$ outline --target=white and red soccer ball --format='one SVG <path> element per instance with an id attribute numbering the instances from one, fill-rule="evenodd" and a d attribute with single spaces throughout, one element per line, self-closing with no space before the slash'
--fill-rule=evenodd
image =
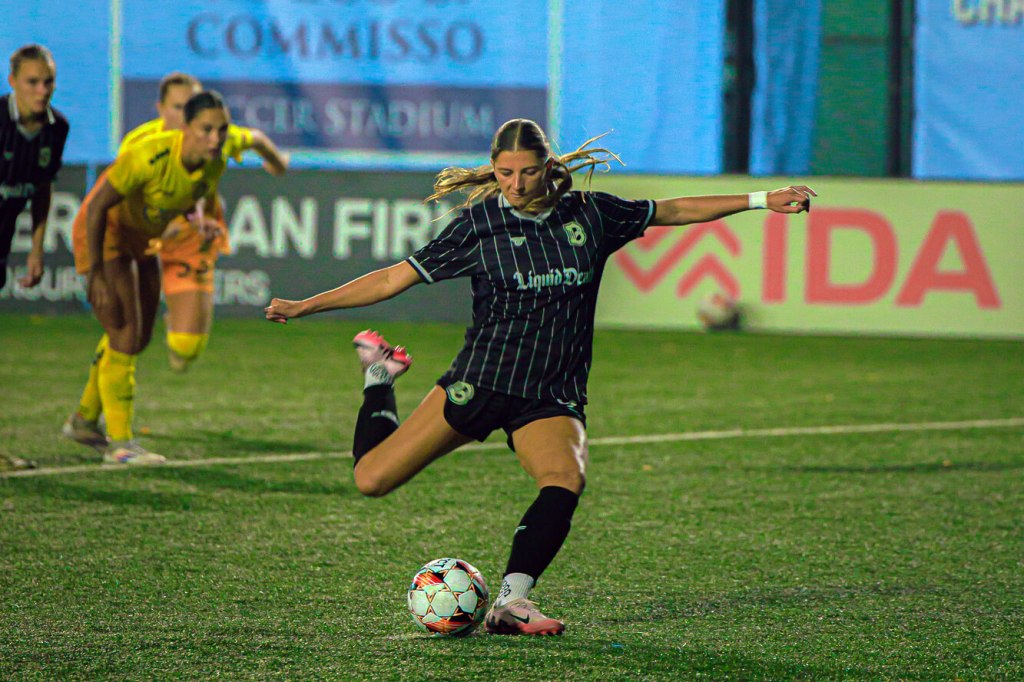
<path id="1" fill-rule="evenodd" d="M 472 631 L 483 619 L 489 604 L 489 592 L 482 574 L 468 562 L 453 558 L 440 558 L 426 564 L 414 576 L 408 592 L 407 602 L 410 615 L 417 626 L 426 631 L 440 635 L 465 635 Z"/>
<path id="2" fill-rule="evenodd" d="M 731 329 L 738 329 L 740 325 L 740 312 L 737 302 L 728 294 L 721 292 L 714 292 L 703 297 L 698 305 L 697 316 L 701 324 L 706 330 L 713 331 Z"/>

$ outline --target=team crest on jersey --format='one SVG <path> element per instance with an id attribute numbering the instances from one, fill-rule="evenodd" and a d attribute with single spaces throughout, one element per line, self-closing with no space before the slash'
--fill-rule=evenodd
<path id="1" fill-rule="evenodd" d="M 526 241 L 526 236 L 511 236 L 511 241 L 514 246 L 522 246 Z"/>
<path id="2" fill-rule="evenodd" d="M 38 162 L 40 167 L 44 167 L 49 165 L 51 160 L 51 148 L 47 147 L 41 147 L 39 151 Z"/>
<path id="3" fill-rule="evenodd" d="M 571 221 L 563 226 L 566 232 L 570 244 L 574 246 L 580 246 L 586 243 L 587 236 L 583 228 L 579 222 L 575 221 Z"/>
<path id="4" fill-rule="evenodd" d="M 208 183 L 204 181 L 199 181 L 193 186 L 192 195 L 193 200 L 197 200 L 206 194 L 209 188 Z"/>
<path id="5" fill-rule="evenodd" d="M 453 404 L 461 406 L 465 405 L 473 398 L 475 391 L 474 387 L 469 383 L 462 381 L 457 381 L 448 386 L 446 390 L 449 399 Z"/>

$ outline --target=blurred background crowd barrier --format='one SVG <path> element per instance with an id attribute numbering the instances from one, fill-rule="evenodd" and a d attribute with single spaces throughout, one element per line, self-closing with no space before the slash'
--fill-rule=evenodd
<path id="1" fill-rule="evenodd" d="M 98 172 L 110 162 L 123 133 L 153 116 L 158 80 L 169 71 L 186 70 L 226 94 L 235 122 L 264 130 L 293 156 L 293 171 L 280 180 L 263 175 L 255 158 L 228 172 L 222 184 L 235 251 L 218 265 L 218 311 L 254 316 L 272 295 L 302 296 L 403 258 L 441 228 L 448 206 L 424 206 L 434 172 L 447 165 L 483 163 L 495 128 L 510 117 L 531 117 L 546 127 L 559 151 L 570 151 L 588 137 L 611 131 L 603 141 L 627 163 L 594 186 L 633 197 L 739 192 L 805 182 L 822 194 L 810 216 L 790 219 L 758 211 L 686 231 L 653 229 L 610 261 L 599 316 L 601 324 L 695 328 L 695 303 L 712 290 L 739 299 L 752 330 L 1024 336 L 1024 125 L 1024 3 L 1017 0 L 928 0 L 863 3 L 852 0 L 704 0 L 696 2 L 585 0 L 282 0 L 155 3 L 138 0 L 81 0 L 70 13 L 65 2 L 4 3 L 0 52 L 37 40 L 51 48 L 59 65 L 55 103 L 72 124 L 47 244 L 49 270 L 41 289 L 21 290 L 12 277 L 0 296 L 0 311 L 81 311 L 84 294 L 68 253 L 71 218 Z M 464 320 L 469 306 L 449 307 L 434 286 L 371 311 L 374 317 Z M 27 221 L 15 237 L 12 262 L 28 249 Z"/>

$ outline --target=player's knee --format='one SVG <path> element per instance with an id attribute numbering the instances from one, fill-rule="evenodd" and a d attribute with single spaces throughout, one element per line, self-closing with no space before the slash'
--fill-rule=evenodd
<path id="1" fill-rule="evenodd" d="M 128 355 L 139 355 L 146 347 L 143 337 L 135 332 L 121 333 L 114 333 L 108 332 L 110 337 L 109 345 L 112 350 Z"/>
<path id="2" fill-rule="evenodd" d="M 564 471 L 550 472 L 537 477 L 537 481 L 538 487 L 542 488 L 550 486 L 557 486 L 574 492 L 578 495 L 582 493 L 585 487 L 585 476 L 583 472 L 579 470 L 566 470 Z"/>
<path id="3" fill-rule="evenodd" d="M 364 467 L 356 466 L 354 473 L 355 484 L 360 493 L 367 497 L 381 497 L 388 494 L 395 487 L 388 483 L 385 477 L 374 471 L 369 467 L 363 466 Z"/>
<path id="4" fill-rule="evenodd" d="M 191 362 L 198 358 L 205 348 L 207 344 L 208 338 L 208 334 L 203 334 L 172 332 L 168 332 L 167 337 L 167 344 L 169 349 L 180 359 L 185 362 Z"/>

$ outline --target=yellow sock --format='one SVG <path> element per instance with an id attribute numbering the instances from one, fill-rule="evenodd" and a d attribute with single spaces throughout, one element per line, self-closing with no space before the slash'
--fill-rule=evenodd
<path id="1" fill-rule="evenodd" d="M 104 334 L 97 345 L 94 358 L 90 368 L 88 380 L 81 397 L 78 412 L 88 421 L 97 421 L 102 410 L 102 403 L 99 390 L 98 375 L 99 364 L 108 347 L 109 339 L 108 335 Z"/>
<path id="2" fill-rule="evenodd" d="M 167 335 L 167 345 L 171 352 L 171 364 L 173 369 L 184 371 L 190 363 L 197 359 L 206 347 L 209 338 L 208 334 L 185 333 L 169 331 Z"/>
<path id="3" fill-rule="evenodd" d="M 136 355 L 129 355 L 108 348 L 99 362 L 98 380 L 99 390 L 106 418 L 107 432 L 112 440 L 130 440 L 132 436 L 132 424 L 134 403 Z"/>

